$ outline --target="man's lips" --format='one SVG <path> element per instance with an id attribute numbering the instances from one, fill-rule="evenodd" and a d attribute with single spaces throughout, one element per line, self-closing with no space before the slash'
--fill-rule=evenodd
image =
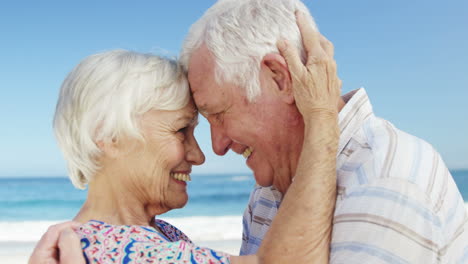
<path id="1" fill-rule="evenodd" d="M 251 147 L 247 147 L 249 148 L 246 148 L 242 154 L 245 159 L 248 159 L 252 153 L 253 152 L 253 148 Z"/>

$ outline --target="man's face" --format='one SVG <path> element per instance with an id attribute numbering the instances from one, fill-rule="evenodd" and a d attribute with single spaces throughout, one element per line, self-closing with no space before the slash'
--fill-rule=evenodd
<path id="1" fill-rule="evenodd" d="M 200 112 L 210 122 L 212 145 L 214 152 L 218 155 L 224 155 L 230 149 L 239 154 L 245 154 L 247 166 L 253 170 L 257 183 L 263 186 L 274 186 L 284 193 L 289 185 L 297 163 L 302 146 L 303 132 L 303 123 L 295 105 L 283 103 L 274 91 L 275 87 L 273 79 L 269 77 L 267 72 L 261 75 L 262 94 L 253 102 L 248 102 L 243 88 L 227 83 L 220 85 L 216 83 L 214 75 L 214 64 L 212 56 L 203 45 L 198 51 L 194 52 L 190 61 L 188 77 L 195 102 Z"/>

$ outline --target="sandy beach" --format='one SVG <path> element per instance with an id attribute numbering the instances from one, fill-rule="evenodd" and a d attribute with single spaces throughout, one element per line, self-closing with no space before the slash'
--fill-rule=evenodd
<path id="1" fill-rule="evenodd" d="M 0 263 L 5 264 L 22 264 L 27 263 L 29 257 L 35 245 L 35 242 L 0 242 Z"/>

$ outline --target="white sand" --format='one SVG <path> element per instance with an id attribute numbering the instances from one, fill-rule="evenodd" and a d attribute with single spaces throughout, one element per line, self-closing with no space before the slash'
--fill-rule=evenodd
<path id="1" fill-rule="evenodd" d="M 223 240 L 221 241 L 199 241 L 201 242 L 194 241 L 195 245 L 202 246 L 206 247 L 234 255 L 239 255 L 240 248 L 241 244 L 241 240 Z"/>
<path id="2" fill-rule="evenodd" d="M 34 248 L 35 244 L 34 242 L 0 242 L 0 263 L 5 264 L 23 264 L 27 263 L 29 257 Z"/>

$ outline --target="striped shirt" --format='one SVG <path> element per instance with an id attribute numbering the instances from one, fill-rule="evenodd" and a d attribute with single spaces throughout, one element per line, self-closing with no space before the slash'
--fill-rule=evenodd
<path id="1" fill-rule="evenodd" d="M 389 122 L 375 116 L 365 90 L 361 88 L 343 96 L 346 104 L 339 115 L 339 124 L 341 132 L 337 160 L 337 198 L 334 216 L 331 246 L 330 263 L 468 263 L 468 218 L 463 199 L 451 175 L 440 156 L 431 145 L 422 140 L 397 129 Z M 256 186 L 252 192 L 243 219 L 243 240 L 240 255 L 252 254 L 257 251 L 281 203 L 282 195 L 272 187 L 262 187 Z"/>

